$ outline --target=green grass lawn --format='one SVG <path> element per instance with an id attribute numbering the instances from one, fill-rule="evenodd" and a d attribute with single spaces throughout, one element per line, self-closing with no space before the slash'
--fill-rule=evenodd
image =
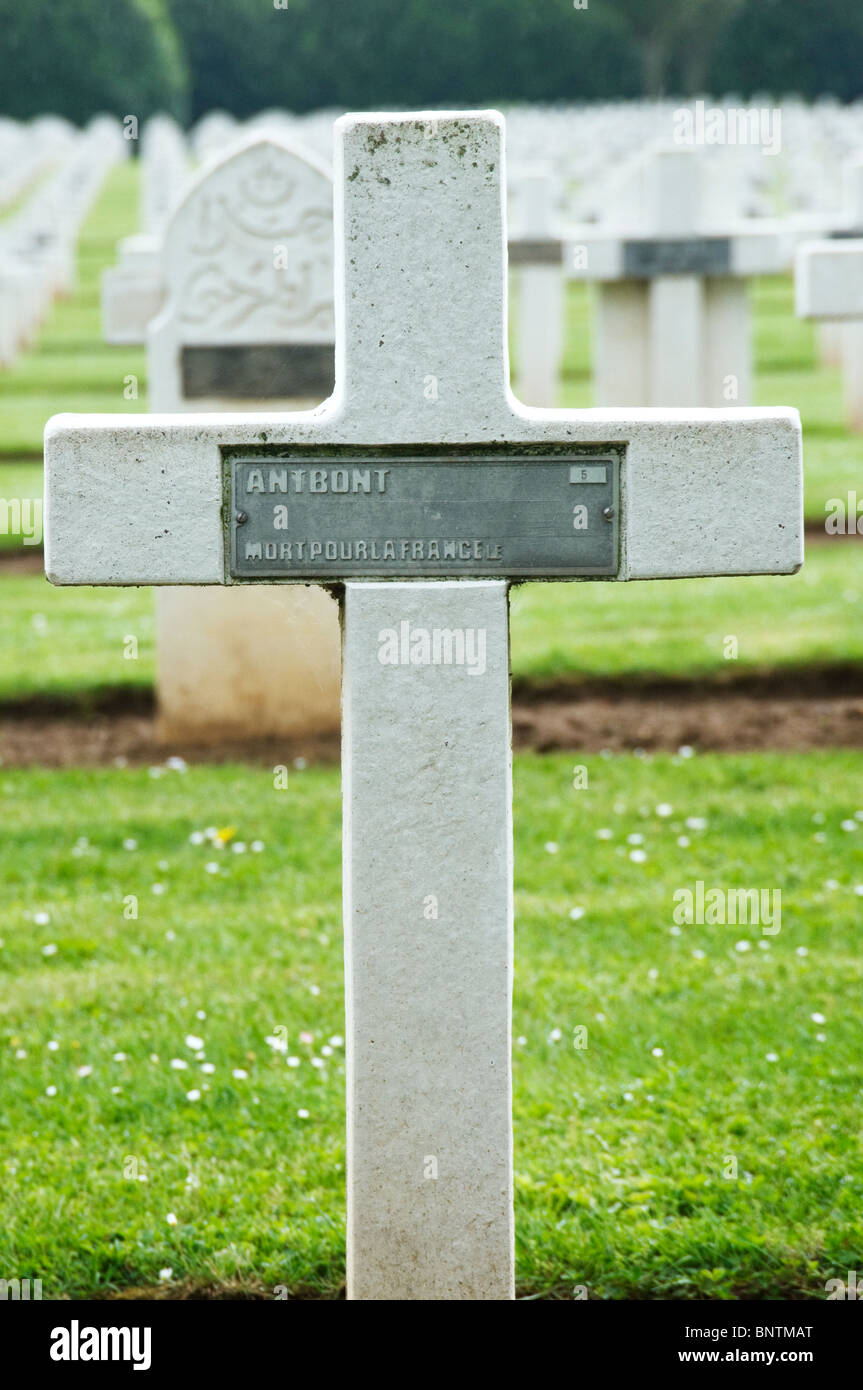
<path id="1" fill-rule="evenodd" d="M 68 698 L 86 705 L 98 689 L 123 687 L 152 688 L 155 676 L 154 644 L 155 610 L 152 591 L 144 589 L 104 588 L 53 588 L 39 575 L 0 576 L 0 702 L 40 695 Z M 125 640 L 129 637 L 137 638 L 137 658 L 130 654 L 136 649 Z"/>
<path id="2" fill-rule="evenodd" d="M 26 501 L 38 501 L 39 509 L 29 511 L 29 526 L 26 535 L 39 535 L 37 544 L 41 545 L 42 514 L 41 509 L 43 493 L 42 466 L 31 461 L 20 461 L 0 464 L 0 502 L 10 503 L 16 500 L 21 506 Z M 0 516 L 0 551 L 17 552 L 27 548 L 23 541 L 24 530 L 18 529 L 14 512 L 8 514 L 4 507 Z"/>
<path id="3" fill-rule="evenodd" d="M 515 678 L 538 683 L 606 676 L 731 677 L 736 673 L 863 660 L 863 632 L 852 616 L 863 599 L 863 546 L 843 542 L 811 548 L 806 564 L 799 575 L 623 584 L 533 584 L 514 589 L 511 596 L 513 673 Z M 153 594 L 147 589 L 54 588 L 36 574 L 0 578 L 0 703 L 41 694 L 87 704 L 98 690 L 122 687 L 152 688 L 155 677 Z M 725 658 L 725 639 L 737 638 L 737 659 Z M 137 658 L 127 658 L 129 636 L 137 638 Z"/>
<path id="4" fill-rule="evenodd" d="M 516 960 L 514 1043 L 518 1278 L 522 1293 L 566 1297 L 583 1284 L 593 1297 L 823 1297 L 825 1279 L 862 1265 L 863 1159 L 859 1142 L 861 956 L 858 940 L 863 755 L 838 753 L 796 757 L 590 758 L 588 789 L 572 790 L 572 756 L 522 757 L 516 761 Z M 0 884 L 0 1019 L 2 1220 L 0 1266 L 8 1276 L 41 1278 L 46 1299 L 159 1282 L 203 1285 L 225 1281 L 334 1296 L 344 1277 L 344 1031 L 339 886 L 339 778 L 336 769 L 292 770 L 287 791 L 275 791 L 269 771 L 226 765 L 174 771 L 5 772 L 0 783 L 5 846 Z M 711 886 L 780 889 L 783 911 L 778 935 L 753 926 L 674 926 L 674 891 L 699 879 Z M 189 842 L 207 827 L 233 827 L 245 853 Z M 287 1030 L 287 1056 L 266 1041 Z"/>
<path id="5" fill-rule="evenodd" d="M 583 677 L 714 676 L 733 678 L 735 673 L 863 660 L 863 643 L 853 616 L 863 597 L 863 547 L 847 542 L 810 547 L 804 567 L 797 575 L 601 584 L 532 584 L 514 590 L 511 598 L 513 676 L 540 682 Z M 737 659 L 724 657 L 726 637 L 737 638 Z"/>

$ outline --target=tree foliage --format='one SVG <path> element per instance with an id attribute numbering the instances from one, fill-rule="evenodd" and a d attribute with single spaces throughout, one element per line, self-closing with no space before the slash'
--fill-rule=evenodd
<path id="1" fill-rule="evenodd" d="M 722 34 L 710 70 L 715 92 L 768 93 L 775 95 L 796 94 L 811 99 L 830 94 L 846 102 L 863 97 L 863 3 L 859 0 L 747 0 Z"/>
<path id="2" fill-rule="evenodd" d="M 638 92 L 638 63 L 631 36 L 617 17 L 605 7 L 576 11 L 571 0 L 542 0 L 541 5 L 519 0 L 362 0 L 289 0 L 289 9 L 277 9 L 271 0 L 170 0 L 171 10 L 186 47 L 193 76 L 192 102 L 196 113 L 220 107 L 242 116 L 272 105 L 300 111 L 330 106 L 365 109 L 455 104 L 478 105 L 491 101 L 601 99 L 610 93 L 633 96 Z"/>
<path id="3" fill-rule="evenodd" d="M 184 119 L 187 114 L 188 75 L 183 50 L 172 21 L 161 0 L 40 0 L 0 0 L 0 111 L 20 119 L 53 112 L 81 124 L 97 112 L 109 112 L 120 117 L 132 114 L 142 119 L 161 109 Z"/>
<path id="4" fill-rule="evenodd" d="M 809 97 L 831 93 L 847 100 L 863 95 L 863 0 L 362 0 L 151 0 L 0 0 L 0 110 L 20 118 L 52 110 L 81 122 L 99 109 L 143 117 L 158 108 L 195 117 L 218 107 L 243 117 L 273 106 L 302 111 L 323 107 L 360 109 L 618 99 L 640 95 L 794 93 Z"/>

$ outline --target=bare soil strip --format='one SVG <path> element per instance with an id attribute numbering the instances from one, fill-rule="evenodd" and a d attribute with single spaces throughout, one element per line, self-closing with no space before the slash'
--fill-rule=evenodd
<path id="1" fill-rule="evenodd" d="M 513 737 L 516 750 L 594 752 L 676 750 L 685 745 L 703 751 L 800 751 L 834 747 L 863 748 L 863 668 L 846 666 L 750 674 L 720 681 L 598 681 L 542 687 L 516 684 L 513 694 Z M 151 692 L 119 690 L 96 691 L 87 710 L 47 696 L 0 706 L 0 757 L 4 766 L 46 766 L 155 765 L 174 755 L 191 762 L 242 761 L 273 766 L 302 759 L 308 762 L 338 762 L 339 735 L 225 742 L 211 747 L 180 743 L 167 746 L 158 744 Z"/>

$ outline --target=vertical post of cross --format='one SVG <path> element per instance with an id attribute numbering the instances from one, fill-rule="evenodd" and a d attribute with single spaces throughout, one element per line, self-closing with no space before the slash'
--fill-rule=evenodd
<path id="1" fill-rule="evenodd" d="M 850 429 L 858 432 L 863 430 L 863 321 L 848 321 L 842 327 L 843 401 L 846 421 Z M 858 157 L 846 162 L 843 168 L 843 183 L 844 205 L 852 230 L 858 233 L 863 229 L 863 158 Z"/>
<path id="2" fill-rule="evenodd" d="M 565 286 L 562 261 L 562 243 L 556 226 L 555 181 L 551 167 L 540 166 L 524 171 L 518 182 L 518 215 L 517 234 L 509 239 L 509 258 L 517 303 L 516 318 L 518 329 L 518 374 L 515 393 L 529 406 L 552 407 L 557 404 L 563 351 Z"/>
<path id="3" fill-rule="evenodd" d="M 701 404 L 704 316 L 702 281 L 697 274 L 658 275 L 650 281 L 648 291 L 650 400 L 654 403 L 693 407 Z M 658 150 L 650 160 L 647 171 L 647 221 L 659 238 L 694 236 L 699 229 L 700 213 L 699 155 L 691 149 Z"/>
<path id="4" fill-rule="evenodd" d="M 347 1034 L 348 1297 L 352 1299 L 508 1299 L 514 1297 L 510 1051 L 512 971 L 512 849 L 507 586 L 503 581 L 347 583 L 345 591 L 343 665 L 344 898 Z M 337 400 L 368 442 L 477 439 L 505 412 L 506 375 L 502 141 L 500 122 L 441 119 L 401 123 L 349 118 L 342 126 L 336 172 L 337 222 L 345 226 L 337 268 Z"/>

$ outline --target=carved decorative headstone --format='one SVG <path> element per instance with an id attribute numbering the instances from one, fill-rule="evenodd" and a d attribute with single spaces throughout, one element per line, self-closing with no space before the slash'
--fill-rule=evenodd
<path id="1" fill-rule="evenodd" d="M 165 294 L 164 306 L 148 330 L 149 405 L 152 411 L 291 409 L 315 406 L 332 394 L 335 368 L 333 288 L 333 190 L 329 169 L 312 155 L 267 136 L 245 142 L 208 167 L 191 186 L 166 227 L 160 268 Z M 321 588 L 299 589 L 162 590 L 157 596 L 159 738 L 165 743 L 334 732 L 338 729 L 340 706 L 340 654 L 337 606 Z M 271 652 L 266 662 L 259 661 L 262 649 Z"/>
<path id="2" fill-rule="evenodd" d="M 161 263 L 166 302 L 148 334 L 151 408 L 159 410 L 184 409 L 183 382 L 194 381 L 194 399 L 229 400 L 214 352 L 210 357 L 213 390 L 208 391 L 200 369 L 207 359 L 187 351 L 192 348 L 248 350 L 248 363 L 233 366 L 243 380 L 238 399 L 323 399 L 331 392 L 334 378 L 333 357 L 320 352 L 334 342 L 332 182 L 324 165 L 266 137 L 235 151 L 195 182 L 176 211 L 166 231 Z M 290 378 L 290 357 L 286 355 L 283 375 L 270 355 L 259 356 L 255 375 L 255 348 L 291 346 L 301 386 Z M 301 362 L 303 348 L 316 368 L 312 376 Z"/>

